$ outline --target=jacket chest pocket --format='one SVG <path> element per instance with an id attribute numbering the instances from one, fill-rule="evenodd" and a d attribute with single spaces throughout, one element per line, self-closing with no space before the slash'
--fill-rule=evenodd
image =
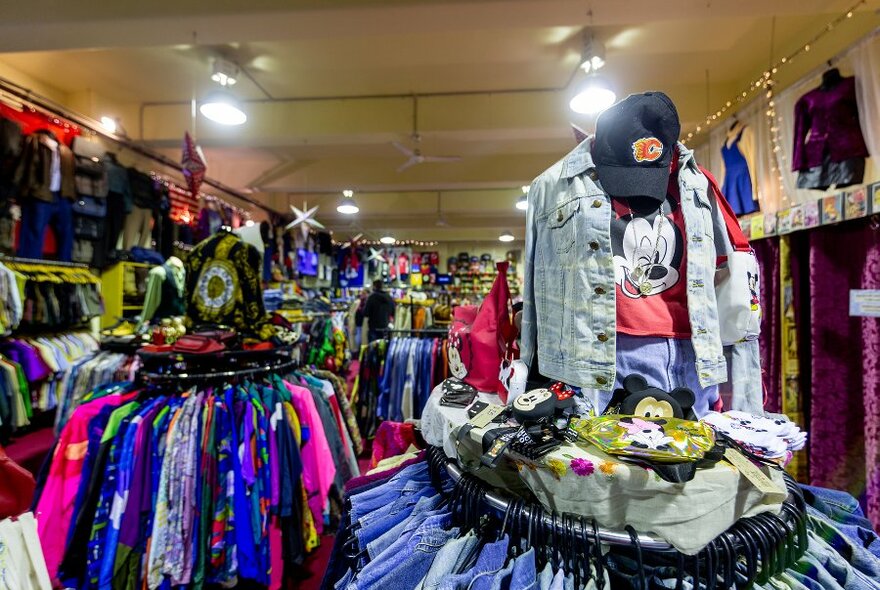
<path id="1" fill-rule="evenodd" d="M 547 219 L 548 234 L 555 250 L 558 254 L 570 252 L 576 241 L 577 235 L 576 227 L 577 223 L 576 215 L 579 211 L 581 199 L 577 198 L 569 202 L 559 206 L 551 211 Z"/>

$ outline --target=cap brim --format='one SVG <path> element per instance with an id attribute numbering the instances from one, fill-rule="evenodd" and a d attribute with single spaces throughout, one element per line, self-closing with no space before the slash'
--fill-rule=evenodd
<path id="1" fill-rule="evenodd" d="M 669 168 L 665 166 L 653 168 L 641 167 L 629 167 L 611 166 L 596 164 L 597 172 L 603 189 L 612 197 L 628 197 L 647 196 L 662 201 L 666 199 L 669 179 Z"/>

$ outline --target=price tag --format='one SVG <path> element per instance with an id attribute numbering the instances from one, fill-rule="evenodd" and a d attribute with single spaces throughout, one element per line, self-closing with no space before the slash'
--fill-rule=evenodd
<path id="1" fill-rule="evenodd" d="M 477 414 L 470 419 L 470 424 L 477 428 L 484 428 L 489 425 L 492 421 L 506 409 L 506 406 L 494 404 L 488 405 Z"/>
<path id="2" fill-rule="evenodd" d="M 788 496 L 787 491 L 778 486 L 753 463 L 734 448 L 728 448 L 724 454 L 725 459 L 730 463 L 760 491 L 772 500 L 781 502 Z"/>

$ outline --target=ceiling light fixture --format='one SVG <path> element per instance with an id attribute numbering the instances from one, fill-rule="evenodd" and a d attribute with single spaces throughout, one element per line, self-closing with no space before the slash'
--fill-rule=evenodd
<path id="1" fill-rule="evenodd" d="M 602 68 L 605 64 L 605 57 L 606 53 L 604 44 L 594 38 L 591 31 L 584 34 L 586 35 L 582 52 L 580 68 L 587 73 L 594 72 Z"/>
<path id="2" fill-rule="evenodd" d="M 235 84 L 240 73 L 240 69 L 238 65 L 231 61 L 220 58 L 215 58 L 212 64 L 212 72 L 211 79 L 217 83 L 224 87 L 231 86 Z"/>
<path id="3" fill-rule="evenodd" d="M 104 129 L 110 133 L 116 133 L 118 125 L 116 119 L 112 117 L 108 116 L 102 116 L 100 119 L 101 124 Z"/>
<path id="4" fill-rule="evenodd" d="M 223 125 L 234 126 L 244 124 L 247 120 L 247 115 L 242 109 L 239 102 L 234 96 L 227 92 L 223 91 L 214 91 L 202 103 L 199 110 L 203 116 L 210 120 Z"/>
<path id="5" fill-rule="evenodd" d="M 338 212 L 345 215 L 353 215 L 359 212 L 359 208 L 353 198 L 353 190 L 343 190 L 343 198 L 337 207 Z"/>
<path id="6" fill-rule="evenodd" d="M 509 231 L 505 231 L 498 237 L 499 241 L 504 242 L 511 242 L 515 240 L 515 236 Z"/>
<path id="7" fill-rule="evenodd" d="M 576 113 L 583 114 L 596 114 L 610 107 L 616 101 L 616 95 L 605 78 L 595 73 L 590 73 L 587 77 L 575 96 L 571 100 L 569 104 L 571 110 Z"/>
<path id="8" fill-rule="evenodd" d="M 379 241 L 383 244 L 388 245 L 392 245 L 396 243 L 396 239 L 390 235 L 386 235 L 386 236 L 381 237 Z"/>
<path id="9" fill-rule="evenodd" d="M 526 211 L 528 208 L 528 200 L 527 196 L 529 191 L 529 186 L 524 185 L 522 188 L 522 195 L 518 199 L 515 205 L 518 210 Z"/>

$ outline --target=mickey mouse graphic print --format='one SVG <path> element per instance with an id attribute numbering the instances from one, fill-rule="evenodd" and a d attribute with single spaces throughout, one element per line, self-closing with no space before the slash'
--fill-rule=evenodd
<path id="1" fill-rule="evenodd" d="M 617 331 L 630 335 L 672 338 L 689 338 L 691 334 L 687 307 L 685 230 L 677 184 L 673 180 L 669 185 L 666 199 L 662 203 L 648 197 L 612 198 L 611 238 L 617 295 Z"/>

